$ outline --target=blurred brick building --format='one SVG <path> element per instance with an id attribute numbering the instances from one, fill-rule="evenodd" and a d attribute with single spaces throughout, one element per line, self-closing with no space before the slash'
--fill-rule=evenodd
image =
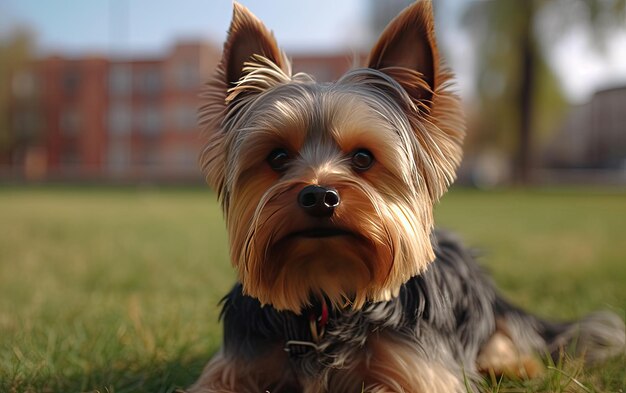
<path id="1" fill-rule="evenodd" d="M 123 59 L 91 57 L 78 58 L 48 57 L 33 62 L 31 67 L 13 76 L 13 96 L 11 108 L 13 145 L 8 161 L 15 175 L 30 178 L 44 178 L 78 180 L 109 178 L 113 179 L 138 180 L 144 178 L 192 177 L 197 175 L 198 136 L 196 132 L 196 109 L 198 105 L 198 90 L 218 61 L 219 52 L 213 46 L 197 43 L 178 43 L 163 58 L 141 59 Z"/>
<path id="2" fill-rule="evenodd" d="M 100 57 L 66 58 L 57 56 L 40 59 L 13 77 L 11 112 L 12 136 L 13 142 L 11 150 L 0 158 L 0 176 L 16 178 L 52 180 L 167 181 L 202 181 L 197 164 L 200 142 L 196 121 L 196 112 L 199 105 L 198 94 L 202 84 L 212 73 L 219 59 L 220 49 L 197 41 L 177 44 L 161 58 L 108 58 Z M 363 61 L 363 57 L 340 54 L 304 54 L 293 56 L 294 72 L 304 71 L 313 74 L 320 81 L 334 80 L 355 64 Z"/>

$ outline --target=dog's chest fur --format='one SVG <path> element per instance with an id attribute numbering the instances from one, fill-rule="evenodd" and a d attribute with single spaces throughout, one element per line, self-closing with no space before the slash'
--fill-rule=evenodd
<path id="1" fill-rule="evenodd" d="M 295 383 L 301 390 L 312 381 L 316 381 L 312 391 L 324 390 L 320 385 L 332 386 L 332 392 L 351 391 L 356 386 L 361 386 L 372 372 L 372 364 L 379 364 L 386 357 L 382 364 L 401 362 L 403 357 L 409 357 L 413 370 L 410 374 L 419 379 L 414 364 L 421 363 L 430 369 L 437 368 L 448 370 L 457 363 L 469 377 L 473 377 L 475 372 L 475 359 L 480 348 L 496 328 L 492 311 L 495 293 L 490 281 L 484 276 L 468 251 L 446 233 L 436 231 L 433 237 L 437 258 L 426 272 L 409 280 L 402 288 L 399 296 L 388 302 L 371 303 L 358 311 L 331 310 L 326 330 L 316 346 L 295 355 L 272 355 L 272 361 L 282 361 L 286 373 L 268 387 L 280 391 Z M 255 362 L 283 350 L 289 340 L 312 341 L 308 316 L 278 311 L 269 306 L 262 307 L 256 299 L 243 295 L 239 283 L 225 299 L 223 314 L 225 326 L 224 348 L 226 353 Z M 459 381 L 448 372 L 437 370 L 436 374 L 456 386 Z M 369 375 L 361 375 L 360 370 L 366 368 Z M 429 373 L 428 384 L 434 383 Z"/>

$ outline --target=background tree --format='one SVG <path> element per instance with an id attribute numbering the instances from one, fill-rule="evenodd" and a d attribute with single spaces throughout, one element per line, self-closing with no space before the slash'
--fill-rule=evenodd
<path id="1" fill-rule="evenodd" d="M 21 28 L 17 28 L 0 37 L 0 159 L 10 153 L 15 143 L 15 135 L 11 133 L 12 123 L 11 125 L 10 111 L 13 83 L 13 78 L 15 74 L 26 67 L 32 55 L 33 49 L 33 34 L 28 30 Z"/>
<path id="2" fill-rule="evenodd" d="M 483 146 L 493 145 L 513 155 L 514 180 L 518 183 L 527 183 L 531 181 L 534 155 L 533 150 L 537 135 L 552 129 L 565 108 L 565 101 L 554 73 L 547 64 L 546 55 L 572 26 L 582 26 L 593 37 L 595 49 L 602 50 L 606 39 L 615 28 L 624 26 L 625 0 L 492 0 L 474 2 L 469 5 L 463 17 L 463 24 L 473 36 L 475 42 L 476 64 L 476 83 L 480 116 L 473 120 L 472 127 L 476 132 L 472 141 Z"/>

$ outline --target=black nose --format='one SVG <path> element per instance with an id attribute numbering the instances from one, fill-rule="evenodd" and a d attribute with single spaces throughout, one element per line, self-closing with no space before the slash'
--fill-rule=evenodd
<path id="1" fill-rule="evenodd" d="M 336 190 L 316 185 L 309 185 L 301 190 L 298 196 L 298 204 L 310 215 L 316 217 L 329 217 L 333 214 L 334 210 L 340 203 L 340 198 L 338 193 Z"/>

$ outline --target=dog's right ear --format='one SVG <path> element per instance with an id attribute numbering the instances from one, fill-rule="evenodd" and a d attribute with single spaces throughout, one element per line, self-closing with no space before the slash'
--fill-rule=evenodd
<path id="1" fill-rule="evenodd" d="M 440 84 L 439 65 L 440 61 L 434 31 L 434 19 L 431 0 L 420 0 L 409 6 L 390 22 L 383 32 L 370 54 L 368 67 L 387 73 L 399 82 L 415 102 L 422 102 L 425 107 L 430 107 L 432 97 Z M 401 68 L 416 73 L 420 77 L 410 81 L 405 77 L 398 77 L 398 68 Z"/>
<path id="2" fill-rule="evenodd" d="M 219 66 L 222 71 L 227 85 L 231 87 L 240 80 L 244 73 L 244 68 L 246 63 L 251 61 L 255 55 L 264 57 L 273 63 L 281 69 L 285 69 L 286 61 L 283 54 L 278 47 L 273 34 L 264 26 L 262 22 L 245 7 L 234 1 L 233 15 L 226 42 L 224 46 L 223 56 Z"/>
<path id="3" fill-rule="evenodd" d="M 407 114 L 419 143 L 417 164 L 432 200 L 437 200 L 454 180 L 456 169 L 460 163 L 462 155 L 461 146 L 465 132 L 459 98 L 449 90 L 452 74 L 441 66 L 435 36 L 432 0 L 418 0 L 404 10 L 389 23 L 371 52 L 368 63 L 368 67 L 379 71 L 393 79 L 402 87 L 413 105 L 405 106 Z"/>
<path id="4" fill-rule="evenodd" d="M 210 186 L 221 194 L 224 181 L 224 165 L 225 155 L 223 143 L 224 135 L 224 121 L 227 116 L 232 118 L 239 109 L 238 102 L 271 86 L 270 76 L 281 81 L 289 78 L 291 72 L 289 62 L 279 48 L 272 33 L 264 26 L 262 22 L 245 7 L 234 1 L 233 15 L 220 63 L 212 80 L 208 82 L 201 96 L 203 101 L 199 114 L 199 122 L 208 141 L 200 155 L 200 163 Z M 256 77 L 245 78 L 254 73 Z M 258 78 L 259 73 L 266 75 Z"/>

